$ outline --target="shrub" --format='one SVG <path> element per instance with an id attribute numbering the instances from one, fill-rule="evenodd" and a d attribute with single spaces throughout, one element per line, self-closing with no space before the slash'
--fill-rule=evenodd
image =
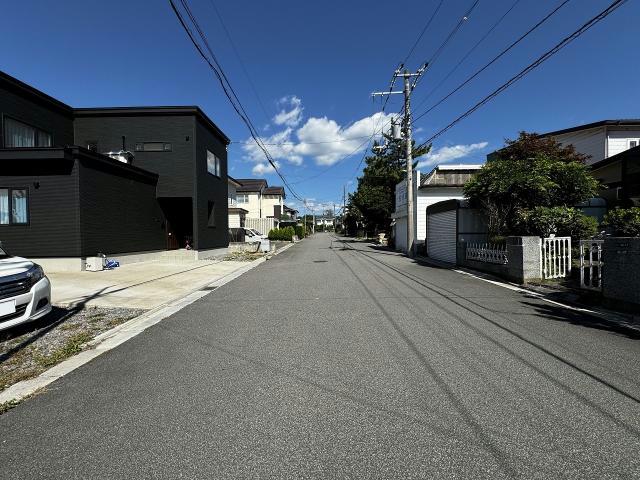
<path id="1" fill-rule="evenodd" d="M 612 234 L 619 236 L 640 236 L 640 207 L 634 207 L 626 209 L 616 208 L 608 212 L 603 219 L 603 224 L 610 229 Z"/>
<path id="2" fill-rule="evenodd" d="M 295 236 L 295 231 L 294 227 L 286 227 L 281 229 L 279 228 L 273 229 L 269 231 L 268 238 L 274 241 L 291 241 L 294 234 Z"/>
<path id="3" fill-rule="evenodd" d="M 553 234 L 560 236 L 571 236 L 573 240 L 578 240 L 582 238 L 589 238 L 596 234 L 598 229 L 597 219 L 585 215 L 577 209 L 568 207 L 536 207 L 532 209 L 521 210 L 517 213 L 516 220 L 516 225 L 519 233 L 526 235 L 536 235 L 547 237 Z"/>
<path id="4" fill-rule="evenodd" d="M 295 227 L 295 235 L 300 239 L 304 238 L 306 236 L 305 233 L 305 229 L 303 225 L 299 225 Z"/>

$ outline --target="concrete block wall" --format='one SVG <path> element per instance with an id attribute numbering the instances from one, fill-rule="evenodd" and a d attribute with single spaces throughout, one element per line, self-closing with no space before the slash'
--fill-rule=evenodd
<path id="1" fill-rule="evenodd" d="M 541 241 L 540 237 L 534 236 L 515 236 L 511 237 L 507 237 L 507 248 L 508 264 L 496 264 L 492 263 L 466 259 L 466 242 L 459 242 L 457 248 L 457 264 L 463 266 L 499 276 L 513 282 L 523 284 L 531 281 L 540 279 L 541 275 L 540 267 L 541 263 Z"/>
<path id="2" fill-rule="evenodd" d="M 602 271 L 602 294 L 605 299 L 622 302 L 627 306 L 636 305 L 640 311 L 640 237 L 610 237 L 605 239 L 603 248 L 602 257 L 604 265 Z"/>

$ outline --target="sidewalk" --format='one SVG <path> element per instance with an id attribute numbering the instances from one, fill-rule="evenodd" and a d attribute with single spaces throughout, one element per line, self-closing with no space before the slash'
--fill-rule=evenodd
<path id="1" fill-rule="evenodd" d="M 435 260 L 419 255 L 414 258 L 416 262 L 423 263 L 436 268 L 445 268 L 468 274 L 493 283 L 513 289 L 517 289 L 534 294 L 547 301 L 567 306 L 574 309 L 583 310 L 596 315 L 601 319 L 603 326 L 632 330 L 635 334 L 640 335 L 640 315 L 633 314 L 609 309 L 602 306 L 596 301 L 590 302 L 586 301 L 586 293 L 558 285 L 526 284 L 516 284 L 491 274 Z"/>
<path id="2" fill-rule="evenodd" d="M 181 297 L 201 286 L 209 284 L 246 266 L 248 262 L 236 261 L 196 261 L 180 264 L 153 261 L 131 264 L 100 272 L 69 272 L 47 273 L 52 285 L 52 303 L 59 306 L 89 306 L 151 309 Z"/>

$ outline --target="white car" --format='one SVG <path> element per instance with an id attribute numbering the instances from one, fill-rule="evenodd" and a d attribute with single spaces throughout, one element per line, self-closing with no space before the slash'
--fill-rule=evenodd
<path id="1" fill-rule="evenodd" d="M 267 236 L 262 234 L 256 230 L 254 229 L 244 228 L 245 238 L 245 242 L 259 242 L 268 238 Z"/>
<path id="2" fill-rule="evenodd" d="M 0 330 L 4 330 L 19 324 L 39 319 L 51 311 L 51 288 L 50 283 L 43 270 L 40 266 L 24 258 L 10 256 L 2 247 L 0 242 Z"/>
<path id="3" fill-rule="evenodd" d="M 255 235 L 261 239 L 268 239 L 268 236 L 261 233 L 255 229 L 248 229 Z"/>

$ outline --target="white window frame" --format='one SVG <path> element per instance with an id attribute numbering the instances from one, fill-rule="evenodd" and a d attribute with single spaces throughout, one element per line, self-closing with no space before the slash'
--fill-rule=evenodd
<path id="1" fill-rule="evenodd" d="M 236 196 L 236 203 L 241 204 L 245 204 L 249 203 L 249 194 L 241 193 L 237 193 Z M 242 201 L 241 199 L 242 197 Z"/>
<path id="2" fill-rule="evenodd" d="M 631 138 L 627 139 L 627 145 L 628 149 L 638 147 L 636 146 L 640 146 L 640 138 Z M 635 144 L 632 148 L 631 143 L 631 142 L 635 142 Z"/>

